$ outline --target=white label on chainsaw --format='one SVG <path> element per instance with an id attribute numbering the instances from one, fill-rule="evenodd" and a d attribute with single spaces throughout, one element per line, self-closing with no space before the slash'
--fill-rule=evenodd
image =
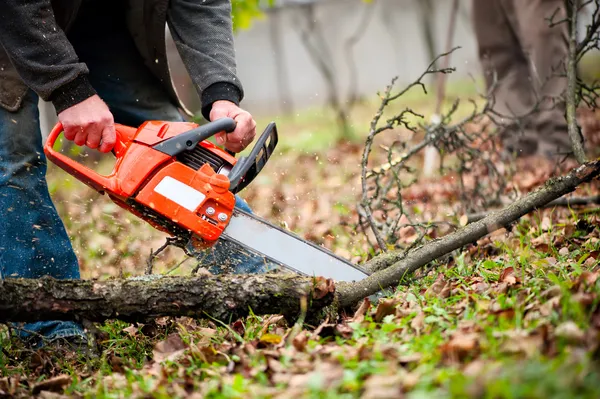
<path id="1" fill-rule="evenodd" d="M 189 210 L 194 212 L 205 199 L 205 195 L 199 191 L 169 176 L 165 176 L 161 181 L 154 189 L 155 192 L 162 195 L 168 199 Z"/>

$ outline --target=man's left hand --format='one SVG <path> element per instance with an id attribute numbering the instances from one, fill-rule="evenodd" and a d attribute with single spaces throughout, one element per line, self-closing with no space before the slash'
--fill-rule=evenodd
<path id="1" fill-rule="evenodd" d="M 229 101 L 224 100 L 214 101 L 210 114 L 210 120 L 214 121 L 221 118 L 228 117 L 234 119 L 237 124 L 236 129 L 230 133 L 220 133 L 215 136 L 218 144 L 222 145 L 229 150 L 238 153 L 242 151 L 254 140 L 256 133 L 256 123 L 250 113 L 240 108 L 235 104 Z"/>

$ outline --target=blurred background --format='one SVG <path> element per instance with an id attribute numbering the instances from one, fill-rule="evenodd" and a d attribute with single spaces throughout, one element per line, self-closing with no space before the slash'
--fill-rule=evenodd
<path id="1" fill-rule="evenodd" d="M 377 95 L 395 76 L 399 86 L 414 80 L 420 75 L 433 58 L 446 51 L 450 33 L 451 45 L 461 47 L 452 54 L 451 65 L 457 70 L 448 76 L 448 100 L 452 100 L 453 95 L 472 95 L 481 74 L 471 16 L 471 0 L 433 0 L 233 0 L 235 43 L 239 76 L 245 89 L 245 96 L 242 105 L 258 119 L 283 119 L 317 116 L 334 119 L 338 125 L 342 124 L 340 132 L 349 136 L 357 132 L 352 112 L 355 107 L 371 103 L 376 107 Z M 173 81 L 188 109 L 199 116 L 199 99 L 172 41 L 167 39 Z M 41 102 L 40 107 L 43 117 L 42 131 L 47 132 L 57 119 L 50 104 Z M 590 13 L 583 12 L 578 23 L 583 27 L 589 23 Z M 449 30 L 453 12 L 455 12 L 455 27 Z M 588 62 L 590 68 L 598 62 L 596 57 L 593 63 Z M 578 31 L 584 36 L 585 27 Z"/>

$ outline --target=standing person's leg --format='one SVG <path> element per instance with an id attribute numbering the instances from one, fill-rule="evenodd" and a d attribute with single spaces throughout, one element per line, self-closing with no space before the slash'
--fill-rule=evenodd
<path id="1" fill-rule="evenodd" d="M 478 52 L 488 90 L 492 90 L 490 101 L 495 112 L 508 118 L 496 117 L 502 125 L 500 135 L 507 149 L 525 155 L 535 152 L 537 145 L 537 140 L 529 134 L 527 120 L 522 125 L 523 131 L 513 124 L 512 117 L 522 116 L 528 113 L 533 103 L 534 90 L 529 73 L 529 67 L 528 62 L 521 50 L 518 34 L 515 30 L 516 18 L 512 0 L 473 0 L 472 14 L 474 30 L 478 46 Z"/>
<path id="2" fill-rule="evenodd" d="M 80 12 L 78 22 L 73 27 L 69 36 L 81 60 L 87 64 L 90 70 L 90 82 L 109 107 L 115 118 L 115 122 L 136 127 L 148 120 L 184 121 L 184 119 L 158 80 L 144 64 L 126 27 L 124 13 L 119 11 L 119 4 L 109 5 L 103 2 L 96 2 Z M 259 273 L 267 270 L 262 259 L 248 254 L 236 253 L 222 242 L 218 242 L 210 251 L 204 262 L 219 265 L 231 262 L 236 273 Z M 250 208 L 240 197 L 236 196 L 236 207 L 250 213 Z"/>
<path id="3" fill-rule="evenodd" d="M 79 265 L 71 245 L 69 237 L 50 197 L 45 177 L 47 164 L 43 149 L 42 137 L 39 125 L 38 97 L 33 91 L 29 91 L 18 111 L 12 113 L 0 107 L 0 206 L 2 213 L 0 220 L 0 277 L 5 278 L 13 277 L 38 278 L 47 275 L 58 279 L 79 278 Z M 48 321 L 15 326 L 21 338 L 31 339 L 36 346 L 46 341 L 75 336 L 84 336 L 81 326 L 72 322 Z"/>
<path id="4" fill-rule="evenodd" d="M 563 0 L 530 0 L 525 2 L 519 1 L 515 6 L 523 52 L 527 56 L 532 81 L 540 102 L 540 110 L 534 114 L 534 126 L 540 142 L 540 150 L 548 155 L 559 152 L 564 153 L 570 151 L 571 147 L 568 135 L 565 114 L 565 104 L 561 97 L 567 87 L 566 71 L 565 66 L 568 54 L 567 38 L 568 34 L 565 5 Z"/>

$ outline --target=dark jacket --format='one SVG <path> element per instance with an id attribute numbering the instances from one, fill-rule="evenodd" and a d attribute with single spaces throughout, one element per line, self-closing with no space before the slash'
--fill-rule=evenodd
<path id="1" fill-rule="evenodd" d="M 127 20 L 128 28 L 145 63 L 155 76 L 162 82 L 174 101 L 179 102 L 171 80 L 166 56 L 165 29 L 167 23 L 182 59 L 200 96 L 203 114 L 207 119 L 212 103 L 217 100 L 228 100 L 238 104 L 243 96 L 243 88 L 237 76 L 233 40 L 230 0 L 127 0 Z M 28 87 L 35 91 L 41 98 L 54 104 L 58 113 L 96 93 L 87 78 L 88 70 L 86 65 L 80 62 L 66 35 L 75 20 L 82 2 L 90 0 L 2 0 L 0 23 L 0 105 L 10 111 L 17 111 Z"/>

